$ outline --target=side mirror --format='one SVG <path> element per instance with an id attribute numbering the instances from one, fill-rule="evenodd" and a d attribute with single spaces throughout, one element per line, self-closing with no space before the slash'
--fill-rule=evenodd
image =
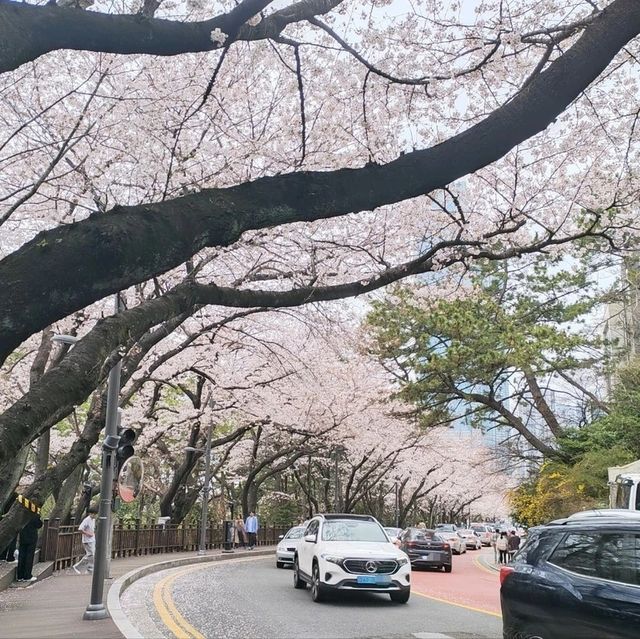
<path id="1" fill-rule="evenodd" d="M 312 543 L 316 543 L 316 535 L 310 534 L 309 535 L 305 535 L 304 539 L 306 543 L 307 542 Z"/>
<path id="2" fill-rule="evenodd" d="M 284 535 L 279 535 L 279 537 L 278 537 L 280 540 L 284 538 Z"/>

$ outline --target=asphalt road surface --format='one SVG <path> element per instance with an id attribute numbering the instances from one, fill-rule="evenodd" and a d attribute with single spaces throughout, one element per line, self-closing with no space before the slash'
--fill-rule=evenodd
<path id="1" fill-rule="evenodd" d="M 343 593 L 322 604 L 312 603 L 309 590 L 294 590 L 292 583 L 292 571 L 276 569 L 274 559 L 261 558 L 236 560 L 174 569 L 153 574 L 134 583 L 123 595 L 122 609 L 144 638 L 160 637 L 194 639 L 234 638 L 261 639 L 308 637 L 322 639 L 362 638 L 377 639 L 498 639 L 502 636 L 500 617 L 486 606 L 486 612 L 458 601 L 453 604 L 443 601 L 445 592 L 442 588 L 432 593 L 427 583 L 444 583 L 451 575 L 438 572 L 414 572 L 414 581 L 420 581 L 407 604 L 392 603 L 388 596 L 371 593 Z M 490 575 L 492 588 L 497 580 L 497 575 Z"/>

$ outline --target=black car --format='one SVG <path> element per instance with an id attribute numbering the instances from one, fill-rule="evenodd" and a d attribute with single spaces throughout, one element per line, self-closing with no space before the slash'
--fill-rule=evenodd
<path id="1" fill-rule="evenodd" d="M 599 510 L 583 512 L 530 530 L 527 542 L 515 557 L 512 564 L 501 568 L 500 573 L 504 639 L 637 639 L 640 635 L 640 512 L 625 510 Z"/>
<path id="2" fill-rule="evenodd" d="M 414 528 L 409 528 L 402 532 L 399 538 L 399 547 L 409 556 L 412 567 L 431 567 L 444 568 L 445 572 L 451 572 L 452 568 L 452 553 L 450 545 L 438 535 L 436 531 L 430 529 Z"/>

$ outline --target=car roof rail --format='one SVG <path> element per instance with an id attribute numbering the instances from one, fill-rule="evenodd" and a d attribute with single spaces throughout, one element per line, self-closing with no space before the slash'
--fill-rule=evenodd
<path id="1" fill-rule="evenodd" d="M 624 509 L 592 509 L 575 513 L 566 518 L 556 520 L 549 522 L 549 525 L 564 525 L 584 521 L 592 520 L 600 522 L 606 521 L 611 522 L 619 522 L 623 521 L 640 522 L 640 511 Z"/>
<path id="2" fill-rule="evenodd" d="M 373 516 L 369 515 L 365 515 L 345 513 L 344 514 L 338 513 L 329 513 L 325 514 L 318 514 L 326 520 L 344 520 L 346 519 L 351 520 L 370 521 L 374 522 L 378 521 Z"/>

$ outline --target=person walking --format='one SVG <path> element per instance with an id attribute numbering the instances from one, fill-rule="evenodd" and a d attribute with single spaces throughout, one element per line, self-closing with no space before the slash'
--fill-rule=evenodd
<path id="1" fill-rule="evenodd" d="M 234 529 L 234 546 L 241 546 L 244 548 L 246 545 L 246 534 L 244 522 L 242 518 L 238 517 L 235 522 Z"/>
<path id="2" fill-rule="evenodd" d="M 255 512 L 251 511 L 249 517 L 247 517 L 245 524 L 245 529 L 248 539 L 249 550 L 253 550 L 255 548 L 257 541 L 257 535 L 259 528 L 259 522 Z"/>
<path id="3" fill-rule="evenodd" d="M 520 546 L 521 540 L 519 536 L 515 530 L 512 530 L 510 536 L 509 534 L 508 543 L 509 558 L 511 561 L 518 550 Z"/>
<path id="4" fill-rule="evenodd" d="M 32 582 L 38 579 L 32 575 L 33 564 L 38 538 L 38 530 L 44 525 L 38 513 L 30 519 L 21 531 L 19 536 L 18 557 L 18 562 L 16 574 L 16 580 L 19 582 Z"/>
<path id="5" fill-rule="evenodd" d="M 506 564 L 508 557 L 508 542 L 507 537 L 505 532 L 502 532 L 496 542 L 496 547 L 498 551 L 499 555 L 499 564 Z"/>
<path id="6" fill-rule="evenodd" d="M 87 515 L 83 520 L 78 528 L 82 533 L 82 542 L 85 553 L 83 557 L 75 564 L 72 567 L 77 574 L 81 574 L 80 568 L 86 561 L 87 565 L 87 572 L 92 574 L 95 554 L 95 520 L 98 510 L 95 506 L 90 506 Z"/>
<path id="7" fill-rule="evenodd" d="M 490 543 L 494 553 L 494 563 L 497 564 L 498 562 L 498 556 L 497 541 L 499 537 L 499 529 L 495 529 L 491 534 Z"/>

